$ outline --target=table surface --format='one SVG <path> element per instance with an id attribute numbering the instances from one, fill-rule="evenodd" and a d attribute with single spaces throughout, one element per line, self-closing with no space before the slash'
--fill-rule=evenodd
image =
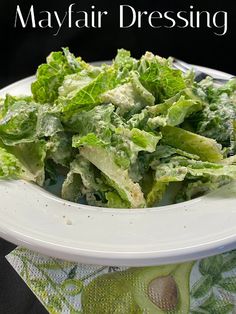
<path id="1" fill-rule="evenodd" d="M 41 304 L 24 282 L 15 271 L 5 258 L 6 255 L 12 251 L 16 246 L 0 238 L 0 313 L 9 314 L 46 314 L 48 313 Z"/>

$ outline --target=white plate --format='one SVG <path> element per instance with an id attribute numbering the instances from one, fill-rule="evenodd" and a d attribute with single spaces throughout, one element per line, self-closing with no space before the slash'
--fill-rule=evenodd
<path id="1" fill-rule="evenodd" d="M 219 190 L 197 199 L 179 204 L 156 208 L 131 210 L 111 209 L 104 209 L 68 202 L 56 197 L 33 184 L 22 181 L 0 181 L 0 235 L 7 240 L 47 255 L 69 260 L 95 264 L 133 266 L 143 266 L 181 262 L 219 253 L 236 247 L 236 183 L 224 187 Z M 30 77 L 4 88 L 0 93 L 0 97 L 7 93 L 14 94 L 25 94 L 31 92 L 29 87 L 34 77 Z M 211 73 L 223 78 L 229 78 L 229 75 L 215 70 L 206 69 Z"/>

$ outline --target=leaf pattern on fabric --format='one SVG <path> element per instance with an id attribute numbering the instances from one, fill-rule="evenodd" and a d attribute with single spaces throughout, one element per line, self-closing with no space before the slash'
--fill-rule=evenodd
<path id="1" fill-rule="evenodd" d="M 121 290 L 119 304 L 123 302 L 128 310 L 122 314 L 138 313 L 143 314 L 139 307 L 129 304 L 130 300 L 129 293 L 129 285 L 132 286 L 132 280 L 139 277 L 142 272 L 149 269 L 157 270 L 160 269 L 164 272 L 170 271 L 174 274 L 178 268 L 174 265 L 166 265 L 155 267 L 134 268 L 122 267 L 85 265 L 47 257 L 23 248 L 17 248 L 6 257 L 10 263 L 43 304 L 50 314 L 77 314 L 87 313 L 88 306 L 84 312 L 81 302 L 81 295 L 86 287 L 93 282 L 97 277 L 104 285 L 108 279 L 111 285 L 112 281 L 125 279 L 127 283 L 123 285 Z M 190 297 L 190 308 L 189 313 L 194 314 L 233 314 L 235 310 L 236 300 L 236 271 L 235 258 L 236 250 L 231 252 L 203 259 L 195 262 L 191 272 L 189 283 L 188 294 Z M 89 295 L 89 302 L 95 302 L 95 295 Z M 175 311 L 176 314 L 184 314 L 177 311 Z M 110 313 L 107 306 L 107 313 Z"/>

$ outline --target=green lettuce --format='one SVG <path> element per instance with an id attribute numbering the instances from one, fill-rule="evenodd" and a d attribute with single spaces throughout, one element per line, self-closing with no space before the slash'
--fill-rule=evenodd
<path id="1" fill-rule="evenodd" d="M 227 177 L 213 177 L 209 179 L 203 178 L 202 178 L 198 180 L 185 180 L 184 184 L 182 185 L 181 190 L 176 196 L 176 202 L 178 203 L 183 201 L 190 200 L 197 197 L 215 190 L 224 185 L 229 183 L 233 180 L 232 179 L 226 176 Z"/>
<path id="2" fill-rule="evenodd" d="M 35 101 L 42 104 L 47 103 L 53 103 L 58 97 L 58 89 L 62 84 L 66 75 L 78 72 L 87 67 L 86 63 L 80 58 L 76 58 L 70 53 L 68 49 L 64 49 L 63 52 L 53 52 L 48 56 L 46 64 L 43 64 L 38 68 L 36 76 L 36 81 L 32 83 L 31 90 Z"/>
<path id="3" fill-rule="evenodd" d="M 153 187 L 151 191 L 154 190 L 156 186 L 158 193 L 160 189 L 164 193 L 165 189 L 170 182 L 180 182 L 184 181 L 184 184 L 181 188 L 181 192 L 177 196 L 177 201 L 184 200 L 188 200 L 194 197 L 210 191 L 215 189 L 236 179 L 236 165 L 229 165 L 221 163 L 213 163 L 196 160 L 189 159 L 185 157 L 181 156 L 174 156 L 176 157 L 167 158 L 164 162 L 152 167 L 155 169 L 155 175 Z M 162 199 L 159 196 L 158 200 Z"/>
<path id="4" fill-rule="evenodd" d="M 110 181 L 119 194 L 122 199 L 130 204 L 130 207 L 134 208 L 143 207 L 145 206 L 145 200 L 142 192 L 140 187 L 138 183 L 135 183 L 129 178 L 128 171 L 121 168 L 116 164 L 113 157 L 105 148 L 99 147 L 84 147 L 80 149 L 80 153 L 83 157 L 87 159 L 92 163 L 109 178 Z"/>
<path id="5" fill-rule="evenodd" d="M 165 59 L 148 52 L 139 59 L 133 58 L 128 50 L 120 49 L 112 63 L 95 66 L 87 63 L 72 54 L 67 47 L 58 52 L 53 52 L 48 56 L 47 62 L 38 67 L 35 81 L 31 86 L 32 96 L 14 96 L 8 95 L 0 99 L 0 179 L 22 179 L 35 182 L 53 193 L 71 201 L 97 206 L 117 208 L 139 208 L 166 204 L 172 201 L 178 202 L 190 199 L 215 189 L 236 179 L 236 79 L 232 79 L 228 83 L 216 86 L 211 77 L 195 83 L 193 71 L 185 74 L 173 67 L 171 59 Z"/>
<path id="6" fill-rule="evenodd" d="M 155 56 L 151 53 L 147 52 L 140 60 L 139 68 L 138 69 L 140 76 L 140 81 L 144 86 L 146 88 L 155 96 L 156 102 L 160 102 L 173 96 L 181 90 L 187 87 L 185 80 L 181 71 L 171 68 L 171 64 L 169 60 Z"/>
<path id="7" fill-rule="evenodd" d="M 122 116 L 126 114 L 131 111 L 133 115 L 136 111 L 139 111 L 146 106 L 150 106 L 154 105 L 155 99 L 153 95 L 147 90 L 143 86 L 140 82 L 138 76 L 135 72 L 131 72 L 129 82 L 110 90 L 101 95 L 101 101 L 106 103 L 110 103 L 114 104 L 118 108 L 117 113 Z"/>
<path id="8" fill-rule="evenodd" d="M 205 104 L 204 108 L 200 111 L 192 116 L 190 122 L 194 127 L 194 131 L 201 135 L 211 138 L 215 139 L 219 143 L 226 147 L 231 146 L 231 141 L 233 136 L 234 130 L 234 122 L 236 119 L 236 79 L 231 80 L 223 86 L 215 86 L 211 78 L 207 78 L 201 82 L 195 89 L 195 93 L 199 95 L 203 100 Z"/>
<path id="9" fill-rule="evenodd" d="M 68 200 L 73 201 L 77 201 L 80 199 L 84 198 L 89 205 L 102 206 L 107 207 L 120 208 L 129 207 L 129 204 L 121 198 L 114 188 L 108 184 L 108 180 L 104 176 L 92 163 L 78 154 L 73 161 L 70 166 L 70 170 L 63 184 L 62 189 L 62 197 Z"/>
<path id="10" fill-rule="evenodd" d="M 63 132 L 64 130 L 60 117 L 59 113 L 48 105 L 41 105 L 38 109 L 37 117 L 36 134 L 38 138 L 49 137 L 56 135 L 59 132 Z"/>
<path id="11" fill-rule="evenodd" d="M 232 179 L 236 178 L 236 166 L 234 165 L 226 165 L 223 163 L 215 163 L 205 162 L 198 160 L 194 160 L 188 159 L 184 157 L 174 157 L 171 161 L 177 162 L 179 166 L 187 168 L 189 176 L 192 177 L 206 176 L 217 177 L 221 176 L 224 177 L 228 177 Z"/>
<path id="12" fill-rule="evenodd" d="M 167 127 L 162 128 L 163 142 L 169 145 L 199 156 L 203 161 L 218 162 L 223 159 L 223 153 L 221 149 L 221 145 L 218 144 L 215 140 L 187 131 L 183 129 L 169 126 L 165 126 Z"/>
<path id="13" fill-rule="evenodd" d="M 153 118 L 149 118 L 147 122 L 148 126 L 152 129 L 155 129 L 161 126 L 175 126 L 179 125 L 184 122 L 185 119 L 195 112 L 196 112 L 200 111 L 202 107 L 201 103 L 192 99 L 187 99 L 183 96 L 181 96 L 178 101 L 174 102 L 167 110 L 167 111 L 166 115 L 159 115 Z"/>
<path id="14" fill-rule="evenodd" d="M 121 73 L 122 73 L 126 70 L 128 74 L 133 68 L 134 70 L 137 66 L 137 62 L 138 62 L 135 58 L 131 57 L 131 56 L 130 52 L 124 49 L 118 49 L 118 51 L 113 63 L 116 68 L 118 68 Z"/>
<path id="15" fill-rule="evenodd" d="M 72 147 L 71 138 L 67 133 L 63 132 L 59 132 L 55 134 L 54 134 L 47 143 L 47 157 L 48 159 L 52 159 L 56 164 L 63 166 L 68 167 L 73 158 L 73 154 Z"/>
<path id="16" fill-rule="evenodd" d="M 65 89 L 67 88 L 62 85 L 63 90 L 63 94 L 59 97 L 58 102 L 62 107 L 62 112 L 72 111 L 85 108 L 91 105 L 95 106 L 95 105 L 103 103 L 100 98 L 101 94 L 102 94 L 108 90 L 112 89 L 119 84 L 120 80 L 117 76 L 117 71 L 114 67 L 108 66 L 104 67 L 100 74 L 99 74 L 94 78 L 90 80 L 86 80 L 86 83 L 82 84 L 78 84 L 77 88 L 74 89 L 72 93 L 70 89 L 67 95 Z M 77 73 L 77 81 L 84 80 L 83 76 Z"/>
<path id="17" fill-rule="evenodd" d="M 58 132 L 62 132 L 64 129 L 61 122 L 59 113 L 53 108 L 48 105 L 40 105 L 36 103 L 29 97 L 16 97 L 7 95 L 3 104 L 1 112 L 0 123 L 0 137 L 4 144 L 13 146 L 22 143 L 33 142 L 46 137 L 50 137 L 54 135 Z"/>
<path id="18" fill-rule="evenodd" d="M 45 170 L 44 168 L 47 149 L 46 142 L 43 140 L 42 140 L 32 143 L 22 143 L 10 148 L 9 147 L 9 151 L 13 153 L 28 172 L 30 172 L 31 176 L 31 180 L 35 182 L 41 186 L 43 185 L 45 178 Z"/>
<path id="19" fill-rule="evenodd" d="M 36 129 L 38 108 L 38 104 L 34 102 L 28 97 L 16 97 L 7 95 L 4 102 L 1 112 L 0 123 L 0 137 L 4 144 L 9 145 L 15 145 L 19 143 L 26 142 L 33 142 L 36 138 Z"/>
<path id="20" fill-rule="evenodd" d="M 4 147 L 0 147 L 0 179 L 32 179 L 32 177 L 23 166 L 15 156 L 7 151 Z"/>
<path id="21" fill-rule="evenodd" d="M 12 146 L 8 147 L 2 144 L 0 146 L 0 153 L 1 157 L 0 166 L 0 177 L 5 179 L 6 178 L 11 178 L 24 179 L 28 181 L 33 181 L 42 186 L 44 182 L 45 176 L 44 165 L 46 154 L 46 143 L 43 141 L 39 141 L 35 143 L 22 143 L 17 145 L 13 147 Z"/>
<path id="22" fill-rule="evenodd" d="M 102 138 L 110 137 L 109 130 L 113 127 L 111 122 L 112 118 L 112 114 L 115 108 L 111 103 L 107 105 L 101 105 L 97 106 L 90 110 L 81 112 L 76 112 L 69 118 L 64 120 L 65 129 L 71 132 L 78 133 L 83 137 L 89 133 L 94 133 L 99 134 Z"/>
<path id="23" fill-rule="evenodd" d="M 87 160 L 82 157 L 77 155 L 76 157 L 70 165 L 70 170 L 65 181 L 64 182 L 62 188 L 62 197 L 68 200 L 73 201 L 77 201 L 81 198 L 85 196 L 91 201 L 92 199 L 91 194 L 100 193 L 101 189 L 103 190 L 102 186 L 102 182 L 97 181 L 97 175 L 95 167 Z M 102 205 L 102 202 L 99 203 Z M 95 204 L 90 204 L 93 205 Z"/>
<path id="24" fill-rule="evenodd" d="M 117 192 L 113 191 L 111 192 L 107 192 L 105 195 L 105 196 L 107 200 L 107 207 L 112 208 L 127 208 L 129 207 L 129 203 L 122 199 Z"/>
<path id="25" fill-rule="evenodd" d="M 161 182 L 157 181 L 153 181 L 155 182 L 151 185 L 151 188 L 149 192 L 148 191 L 146 198 L 148 208 L 158 204 L 161 200 L 162 199 L 168 185 L 167 183 Z"/>

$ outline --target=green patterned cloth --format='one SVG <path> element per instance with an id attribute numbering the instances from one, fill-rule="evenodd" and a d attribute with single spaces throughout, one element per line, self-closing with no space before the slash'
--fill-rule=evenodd
<path id="1" fill-rule="evenodd" d="M 236 251 L 203 259 L 198 261 L 179 264 L 150 267 L 131 268 L 125 267 L 114 267 L 87 265 L 68 262 L 44 256 L 23 248 L 17 248 L 6 257 L 9 262 L 50 313 L 57 314 L 75 313 L 92 314 L 152 314 L 156 313 L 203 314 L 217 314 L 236 313 Z"/>

